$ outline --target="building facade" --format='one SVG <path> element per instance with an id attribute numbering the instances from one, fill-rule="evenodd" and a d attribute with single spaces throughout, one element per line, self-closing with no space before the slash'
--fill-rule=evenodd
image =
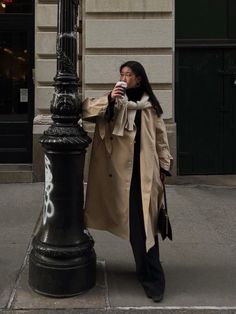
<path id="1" fill-rule="evenodd" d="M 82 98 L 99 96 L 110 90 L 119 77 L 119 65 L 128 60 L 136 60 L 141 62 L 147 70 L 151 83 L 163 109 L 172 154 L 175 160 L 172 182 L 187 182 L 191 178 L 196 181 L 196 177 L 214 174 L 230 175 L 230 180 L 235 180 L 236 168 L 236 151 L 231 144 L 236 133 L 235 128 L 236 122 L 234 105 L 236 86 L 234 78 L 235 74 L 236 56 L 235 52 L 236 12 L 235 0 L 142 0 L 82 0 L 79 5 L 78 26 L 78 72 L 81 83 L 79 89 Z M 24 23 L 18 23 L 14 30 L 25 33 L 27 40 L 15 39 L 15 46 L 22 44 L 20 51 L 27 55 L 24 69 L 25 85 L 17 85 L 11 73 L 12 82 L 11 90 L 16 90 L 16 94 L 8 92 L 12 98 L 0 100 L 0 126 L 2 134 L 0 141 L 0 152 L 7 151 L 0 161 L 0 176 L 3 181 L 44 181 L 44 160 L 42 148 L 38 141 L 51 122 L 49 110 L 53 92 L 53 79 L 56 73 L 56 42 L 57 0 L 0 0 L 0 24 L 5 26 L 6 31 L 14 33 L 13 19 L 15 13 L 7 13 L 14 5 Z M 6 81 L 6 71 L 9 58 L 9 46 L 5 39 L 8 35 L 0 30 L 0 80 Z M 4 108 L 14 103 L 17 96 L 20 107 L 24 114 L 9 117 Z M 94 125 L 84 124 L 92 137 Z M 1 83 L 1 90 L 7 92 L 7 87 Z M 85 179 L 89 157 L 89 148 L 85 170 Z M 11 137 L 7 132 L 12 129 Z M 12 141 L 11 148 L 9 142 L 10 137 Z M 18 53 L 17 57 L 25 58 Z M 20 156 L 19 151 L 26 153 Z"/>

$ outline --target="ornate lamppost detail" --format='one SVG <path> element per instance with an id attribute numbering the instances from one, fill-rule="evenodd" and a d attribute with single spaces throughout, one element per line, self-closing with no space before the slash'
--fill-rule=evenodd
<path id="1" fill-rule="evenodd" d="M 78 123 L 81 111 L 81 102 L 78 96 L 77 55 L 77 28 L 78 0 L 58 0 L 57 62 L 57 73 L 54 79 L 55 90 L 51 104 L 51 110 L 53 123 L 44 133 L 40 140 L 45 152 L 45 180 L 44 201 L 42 222 L 38 232 L 33 240 L 29 261 L 29 283 L 33 290 L 45 295 L 60 297 L 71 296 L 82 293 L 94 286 L 96 275 L 96 257 L 94 249 L 94 241 L 85 228 L 83 210 L 84 197 L 83 188 L 83 176 L 85 155 L 86 149 L 91 141 L 87 134 Z"/>

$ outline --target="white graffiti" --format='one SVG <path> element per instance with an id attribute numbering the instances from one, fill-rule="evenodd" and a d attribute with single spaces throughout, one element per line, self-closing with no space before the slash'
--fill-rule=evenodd
<path id="1" fill-rule="evenodd" d="M 48 157 L 45 154 L 45 182 L 44 201 L 43 220 L 43 224 L 45 225 L 47 221 L 47 219 L 53 217 L 55 211 L 53 202 L 52 201 L 50 197 L 50 195 L 54 187 L 52 181 L 53 178 L 51 170 L 51 163 Z"/>

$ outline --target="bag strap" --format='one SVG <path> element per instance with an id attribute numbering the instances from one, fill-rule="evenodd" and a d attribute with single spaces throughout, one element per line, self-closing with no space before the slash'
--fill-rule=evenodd
<path id="1" fill-rule="evenodd" d="M 163 181 L 163 188 L 164 200 L 164 204 L 166 211 L 167 214 L 167 202 L 166 193 L 165 184 Z"/>

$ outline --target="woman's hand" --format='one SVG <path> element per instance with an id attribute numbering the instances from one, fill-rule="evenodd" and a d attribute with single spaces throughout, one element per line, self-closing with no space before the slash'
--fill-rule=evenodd
<path id="1" fill-rule="evenodd" d="M 116 97 L 122 97 L 124 95 L 125 89 L 121 86 L 115 86 L 111 92 L 111 97 L 113 101 Z"/>

